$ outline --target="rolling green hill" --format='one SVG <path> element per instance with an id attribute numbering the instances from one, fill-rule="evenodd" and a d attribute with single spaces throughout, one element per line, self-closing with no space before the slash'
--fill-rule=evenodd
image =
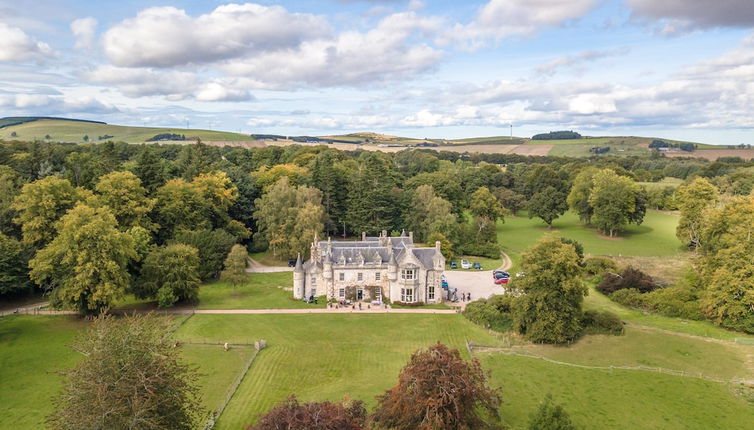
<path id="1" fill-rule="evenodd" d="M 124 126 L 84 121 L 64 119 L 39 119 L 27 120 L 19 124 L 2 126 L 3 122 L 12 123 L 14 118 L 1 118 L 0 123 L 0 140 L 20 140 L 24 141 L 45 140 L 56 142 L 68 142 L 81 143 L 85 141 L 83 136 L 88 136 L 90 142 L 110 140 L 132 143 L 142 143 L 159 134 L 170 133 L 185 135 L 188 141 L 197 138 L 204 140 L 239 141 L 253 139 L 248 135 L 219 131 L 195 129 L 175 128 L 145 127 Z"/>

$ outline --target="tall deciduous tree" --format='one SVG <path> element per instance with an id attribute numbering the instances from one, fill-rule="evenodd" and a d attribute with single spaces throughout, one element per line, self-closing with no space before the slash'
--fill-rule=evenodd
<path id="1" fill-rule="evenodd" d="M 458 350 L 453 350 L 439 343 L 426 349 L 415 352 L 400 374 L 398 384 L 378 397 L 378 404 L 373 416 L 373 422 L 377 428 L 400 430 L 423 430 L 446 429 L 454 430 L 473 429 L 500 429 L 498 410 L 501 400 L 498 390 L 489 387 L 487 381 L 489 374 L 483 370 L 480 363 L 475 359 L 470 363 L 462 359 Z"/>
<path id="2" fill-rule="evenodd" d="M 220 279 L 230 283 L 235 287 L 246 281 L 247 275 L 246 271 L 247 265 L 248 253 L 246 248 L 239 244 L 235 244 L 231 249 L 224 262 L 224 270 L 221 272 Z"/>
<path id="3" fill-rule="evenodd" d="M 51 176 L 23 185 L 20 194 L 16 197 L 13 207 L 19 213 L 14 221 L 21 225 L 24 242 L 39 248 L 50 242 L 55 234 L 54 224 L 83 197 L 89 193 L 76 188 L 67 180 Z"/>
<path id="4" fill-rule="evenodd" d="M 594 175 L 599 172 L 599 169 L 592 167 L 587 167 L 579 172 L 574 179 L 572 186 L 567 198 L 567 202 L 571 210 L 577 213 L 581 221 L 590 224 L 593 213 L 593 208 L 589 201 L 590 196 L 594 187 Z"/>
<path id="5" fill-rule="evenodd" d="M 617 175 L 613 170 L 605 169 L 593 174 L 593 186 L 589 198 L 589 205 L 593 208 L 592 223 L 606 234 L 612 237 L 614 233 L 621 230 L 630 222 L 641 224 L 646 206 L 646 197 L 642 197 L 643 191 L 633 180 L 627 177 Z M 633 215 L 638 212 L 638 216 Z"/>
<path id="6" fill-rule="evenodd" d="M 147 190 L 141 186 L 141 181 L 135 174 L 125 171 L 118 171 L 101 176 L 95 187 L 98 199 L 101 203 L 109 207 L 122 230 L 127 230 L 132 227 L 139 226 L 153 231 L 156 227 L 147 216 L 155 204 L 155 199 L 147 198 Z"/>
<path id="7" fill-rule="evenodd" d="M 179 301 L 195 301 L 198 297 L 198 292 L 200 281 L 198 273 L 199 263 L 199 257 L 197 249 L 191 246 L 183 244 L 175 244 L 156 248 L 145 258 L 138 284 L 133 289 L 136 296 L 140 298 L 156 298 L 160 307 L 168 307 Z"/>
<path id="8" fill-rule="evenodd" d="M 452 206 L 449 202 L 435 194 L 433 188 L 429 185 L 420 185 L 413 193 L 411 203 L 408 207 L 404 219 L 407 227 L 414 232 L 416 238 L 420 241 L 427 240 L 428 236 L 434 233 L 440 233 L 446 238 L 452 241 L 457 239 L 458 233 L 458 226 L 456 218 L 452 211 Z"/>
<path id="9" fill-rule="evenodd" d="M 19 191 L 21 182 L 17 174 L 9 167 L 4 165 L 0 165 L 0 232 L 13 237 L 20 238 L 20 231 L 17 224 L 12 221 L 16 216 L 16 211 L 12 205 Z"/>
<path id="10" fill-rule="evenodd" d="M 541 191 L 534 194 L 528 202 L 529 218 L 537 217 L 541 219 L 547 224 L 548 228 L 552 228 L 552 222 L 565 213 L 568 208 L 566 201 L 566 194 L 551 186 Z"/>
<path id="11" fill-rule="evenodd" d="M 519 332 L 526 335 L 531 341 L 539 343 L 563 343 L 573 341 L 579 334 L 581 330 L 582 304 L 587 291 L 580 277 L 581 271 L 578 254 L 572 245 L 563 243 L 558 237 L 546 237 L 526 250 L 521 256 L 523 277 L 517 280 L 516 285 L 524 294 L 514 302 L 514 322 Z"/>
<path id="12" fill-rule="evenodd" d="M 199 276 L 204 281 L 216 278 L 220 273 L 224 259 L 232 247 L 236 242 L 236 237 L 222 229 L 216 229 L 214 230 L 206 230 L 184 231 L 177 233 L 173 241 L 177 243 L 182 243 L 193 247 L 197 249 L 199 254 Z"/>
<path id="13" fill-rule="evenodd" d="M 203 229 L 211 226 L 209 219 L 207 203 L 200 191 L 195 187 L 181 179 L 175 179 L 169 181 L 157 190 L 156 194 L 157 202 L 155 208 L 155 220 L 160 227 L 159 236 L 162 241 L 166 240 L 174 236 L 178 231 Z"/>
<path id="14" fill-rule="evenodd" d="M 705 288 L 701 299 L 702 311 L 716 324 L 754 334 L 754 264 L 751 257 L 754 253 L 754 197 L 738 197 L 727 202 L 723 207 L 705 211 L 706 220 L 700 236 L 700 255 L 695 268 L 701 273 Z"/>
<path id="15" fill-rule="evenodd" d="M 11 238 L 0 232 L 0 297 L 16 294 L 28 289 L 30 284 L 26 268 L 27 259 L 19 242 Z"/>
<path id="16" fill-rule="evenodd" d="M 198 428 L 203 411 L 198 396 L 197 381 L 198 377 L 194 369 L 183 362 L 170 335 L 170 320 L 163 318 L 133 315 L 120 318 L 101 316 L 94 321 L 89 329 L 76 340 L 72 347 L 84 357 L 75 367 L 63 372 L 66 377 L 61 393 L 54 399 L 54 411 L 48 421 L 53 428 L 64 430 L 93 429 L 163 429 L 188 430 Z"/>
<path id="17" fill-rule="evenodd" d="M 294 187 L 289 184 L 287 177 L 283 177 L 255 202 L 258 209 L 254 215 L 260 232 L 255 237 L 266 242 L 275 255 L 281 255 L 285 257 L 291 257 L 300 252 L 304 255 L 308 252 L 310 243 L 315 234 L 323 234 L 325 213 L 321 203 L 321 192 L 314 188 L 303 186 Z"/>
<path id="18" fill-rule="evenodd" d="M 690 184 L 679 187 L 676 193 L 676 200 L 681 216 L 676 231 L 677 237 L 683 242 L 696 249 L 700 246 L 700 239 L 705 220 L 707 219 L 706 211 L 717 203 L 719 199 L 718 191 L 706 178 L 696 178 Z"/>
<path id="19" fill-rule="evenodd" d="M 469 210 L 474 216 L 488 218 L 492 223 L 496 223 L 498 219 L 502 219 L 504 211 L 498 199 L 490 192 L 488 188 L 483 186 L 477 189 L 470 197 Z"/>
<path id="20" fill-rule="evenodd" d="M 30 261 L 30 276 L 40 287 L 52 289 L 54 301 L 63 305 L 75 308 L 81 312 L 96 312 L 109 307 L 115 299 L 123 295 L 129 285 L 128 262 L 136 257 L 133 240 L 130 235 L 119 231 L 116 219 L 107 207 L 93 208 L 80 203 L 63 217 L 57 225 L 57 236 Z"/>

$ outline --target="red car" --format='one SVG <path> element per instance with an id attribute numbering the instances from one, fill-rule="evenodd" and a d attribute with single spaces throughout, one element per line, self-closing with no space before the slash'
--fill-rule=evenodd
<path id="1" fill-rule="evenodd" d="M 506 284 L 509 282 L 509 278 L 505 277 L 500 277 L 502 278 L 496 278 L 494 281 L 495 284 Z"/>

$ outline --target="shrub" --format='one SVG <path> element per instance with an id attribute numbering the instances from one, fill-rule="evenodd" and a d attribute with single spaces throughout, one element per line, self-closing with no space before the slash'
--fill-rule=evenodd
<path id="1" fill-rule="evenodd" d="M 645 295 L 644 302 L 651 310 L 666 316 L 699 320 L 704 320 L 704 315 L 700 306 L 699 295 L 699 291 L 691 287 L 679 285 L 658 289 Z"/>
<path id="2" fill-rule="evenodd" d="M 484 257 L 494 259 L 500 258 L 500 249 L 497 243 L 491 243 L 467 243 L 459 246 L 459 250 L 458 254 L 463 255 Z"/>
<path id="3" fill-rule="evenodd" d="M 584 334 L 622 335 L 624 331 L 623 323 L 617 315 L 611 312 L 605 311 L 602 312 L 590 310 L 584 312 L 582 323 L 584 327 Z"/>
<path id="4" fill-rule="evenodd" d="M 600 275 L 606 272 L 617 272 L 618 268 L 616 263 L 612 259 L 605 257 L 592 257 L 585 260 L 584 263 L 585 272 L 590 275 Z"/>
<path id="5" fill-rule="evenodd" d="M 654 290 L 659 287 L 650 276 L 639 270 L 632 267 L 628 267 L 619 274 L 609 272 L 605 274 L 602 280 L 597 286 L 598 290 L 608 295 L 619 290 L 631 288 L 637 289 L 640 293 L 646 293 Z"/>
<path id="6" fill-rule="evenodd" d="M 619 290 L 611 294 L 610 298 L 614 301 L 629 307 L 645 309 L 646 303 L 642 294 L 637 289 L 633 288 L 629 288 L 620 290 Z"/>
<path id="7" fill-rule="evenodd" d="M 469 303 L 464 310 L 463 315 L 472 322 L 486 328 L 501 332 L 508 331 L 512 328 L 512 318 L 510 312 L 512 297 L 503 295 L 492 296 L 490 299 L 482 299 Z"/>

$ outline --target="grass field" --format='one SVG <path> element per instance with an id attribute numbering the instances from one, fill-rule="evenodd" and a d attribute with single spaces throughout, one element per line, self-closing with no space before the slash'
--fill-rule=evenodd
<path id="1" fill-rule="evenodd" d="M 365 400 L 372 408 L 375 396 L 396 383 L 397 374 L 413 351 L 440 341 L 458 349 L 468 358 L 465 341 L 478 345 L 503 346 L 499 338 L 457 315 L 361 314 L 299 315 L 193 315 L 177 330 L 176 337 L 184 342 L 197 341 L 238 344 L 265 338 L 269 346 L 259 354 L 219 422 L 217 429 L 239 429 L 277 402 L 294 393 L 304 400 L 340 400 L 345 396 Z M 754 406 L 739 396 L 736 386 L 697 379 L 643 371 L 585 369 L 550 363 L 535 358 L 512 356 L 499 353 L 475 353 L 492 373 L 492 385 L 503 387 L 503 416 L 512 428 L 523 428 L 532 412 L 547 392 L 564 405 L 576 423 L 586 429 L 617 428 L 745 429 L 754 417 Z M 51 407 L 49 400 L 60 389 L 59 371 L 74 364 L 78 357 L 66 346 L 87 323 L 67 317 L 14 316 L 0 319 L 0 376 L 4 383 L 0 398 L 0 428 L 29 429 L 39 428 Z M 722 378 L 752 377 L 752 346 L 715 342 L 651 329 L 628 326 L 626 336 L 588 336 L 571 347 L 525 345 L 516 347 L 519 351 L 586 366 L 653 366 Z M 221 402 L 250 352 L 248 347 L 234 347 L 227 353 L 218 345 L 184 345 L 180 348 L 186 362 L 195 364 L 202 375 L 199 382 L 205 408 L 214 409 Z"/>
<path id="2" fill-rule="evenodd" d="M 643 223 L 639 226 L 631 225 L 618 237 L 610 238 L 589 227 L 582 224 L 574 212 L 568 212 L 553 222 L 553 228 L 548 230 L 546 224 L 537 218 L 529 219 L 524 211 L 520 212 L 518 217 L 507 217 L 505 222 L 497 225 L 498 241 L 516 265 L 521 252 L 536 242 L 544 235 L 550 233 L 576 240 L 584 246 L 584 253 L 592 255 L 616 255 L 655 257 L 673 257 L 682 253 L 681 244 L 675 236 L 675 228 L 678 222 L 677 216 L 657 211 L 649 210 L 646 215 Z"/>
<path id="3" fill-rule="evenodd" d="M 247 275 L 247 282 L 235 287 L 228 283 L 221 281 L 210 282 L 202 285 L 199 290 L 199 302 L 194 305 L 178 305 L 200 309 L 289 309 L 322 308 L 326 307 L 326 301 L 323 295 L 317 304 L 308 304 L 293 298 L 291 289 L 293 283 L 292 272 L 277 272 L 275 273 L 255 273 Z M 157 306 L 155 301 L 134 299 L 131 295 L 115 305 L 115 309 L 151 309 Z"/>
<path id="4" fill-rule="evenodd" d="M 662 188 L 669 187 L 676 188 L 682 184 L 683 184 L 684 180 L 682 179 L 670 177 L 667 177 L 657 182 L 638 182 L 638 184 L 644 187 L 648 190 L 650 189 L 657 188 L 664 189 Z"/>
<path id="5" fill-rule="evenodd" d="M 724 384 L 649 372 L 622 370 L 599 370 L 579 368 L 554 364 L 531 358 L 494 354 L 480 354 L 481 363 L 492 372 L 493 380 L 502 382 L 504 403 L 501 410 L 502 415 L 514 429 L 524 429 L 529 417 L 547 393 L 551 394 L 556 402 L 562 403 L 576 425 L 582 429 L 673 429 L 696 430 L 723 429 L 749 429 L 754 419 L 754 406 L 736 395 L 733 386 Z"/>
<path id="6" fill-rule="evenodd" d="M 195 315 L 176 333 L 180 339 L 214 339 L 218 341 L 246 342 L 259 338 L 267 340 L 269 347 L 260 353 L 246 378 L 218 423 L 217 429 L 239 429 L 253 421 L 256 415 L 293 393 L 303 400 L 341 400 L 346 394 L 374 405 L 374 396 L 395 384 L 399 370 L 406 362 L 413 351 L 440 341 L 459 349 L 468 357 L 465 351 L 465 339 L 473 340 L 479 343 L 496 342 L 494 337 L 458 315 L 407 315 L 403 314 L 359 315 Z"/>
<path id="7" fill-rule="evenodd" d="M 59 120 L 38 120 L 18 125 L 0 128 L 0 139 L 29 141 L 38 140 L 45 140 L 46 135 L 50 136 L 50 141 L 57 142 L 72 142 L 83 143 L 85 135 L 89 136 L 90 142 L 97 142 L 99 136 L 113 136 L 105 140 L 121 141 L 129 143 L 141 143 L 158 134 L 165 133 L 183 134 L 188 138 L 198 137 L 204 140 L 219 140 L 234 141 L 253 140 L 249 135 L 219 131 L 195 129 L 124 126 L 84 122 Z M 17 133 L 15 137 L 10 136 L 13 132 Z"/>

